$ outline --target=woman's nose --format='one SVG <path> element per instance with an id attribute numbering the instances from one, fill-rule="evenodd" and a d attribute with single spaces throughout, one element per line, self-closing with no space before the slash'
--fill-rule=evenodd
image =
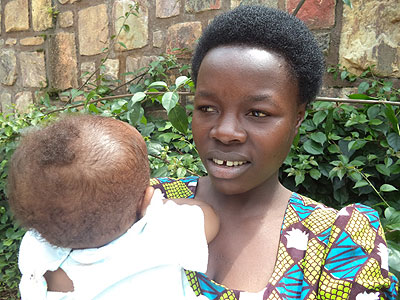
<path id="1" fill-rule="evenodd" d="M 225 144 L 242 143 L 246 142 L 247 135 L 246 131 L 243 127 L 240 121 L 236 116 L 232 115 L 226 115 L 220 117 L 217 122 L 212 128 L 210 132 L 210 137 L 219 141 Z"/>

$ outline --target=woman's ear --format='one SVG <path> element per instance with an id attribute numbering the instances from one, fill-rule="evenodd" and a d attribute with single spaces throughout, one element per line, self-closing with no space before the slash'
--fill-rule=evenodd
<path id="1" fill-rule="evenodd" d="M 306 103 L 302 103 L 304 104 L 299 104 L 298 107 L 297 114 L 297 118 L 295 127 L 296 131 L 295 130 L 296 136 L 298 131 L 298 130 L 301 125 L 302 121 L 303 122 L 307 105 Z"/>
<path id="2" fill-rule="evenodd" d="M 148 186 L 145 191 L 145 193 L 141 203 L 139 205 L 140 212 L 140 216 L 143 217 L 145 215 L 147 207 L 149 206 L 152 197 L 154 192 L 154 188 L 152 186 Z"/>

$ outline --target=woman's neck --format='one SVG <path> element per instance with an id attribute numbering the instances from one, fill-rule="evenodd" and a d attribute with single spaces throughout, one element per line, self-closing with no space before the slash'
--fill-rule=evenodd
<path id="1" fill-rule="evenodd" d="M 276 210 L 281 211 L 286 209 L 287 203 L 292 193 L 280 184 L 277 176 L 262 185 L 245 193 L 233 195 L 229 195 L 222 193 L 215 188 L 211 181 L 210 177 L 203 177 L 199 179 L 199 184 L 197 188 L 196 196 L 212 205 L 215 210 L 238 217 L 248 217 L 265 215 L 266 211 Z"/>

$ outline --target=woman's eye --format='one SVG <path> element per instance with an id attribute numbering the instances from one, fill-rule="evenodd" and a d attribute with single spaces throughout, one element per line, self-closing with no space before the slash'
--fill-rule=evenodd
<path id="1" fill-rule="evenodd" d="M 213 107 L 209 106 L 203 106 L 199 107 L 200 110 L 204 112 L 214 112 L 215 110 Z"/>
<path id="2" fill-rule="evenodd" d="M 250 111 L 248 114 L 248 115 L 259 118 L 264 117 L 268 116 L 267 115 L 266 113 L 260 111 L 256 111 L 256 110 L 254 111 Z"/>

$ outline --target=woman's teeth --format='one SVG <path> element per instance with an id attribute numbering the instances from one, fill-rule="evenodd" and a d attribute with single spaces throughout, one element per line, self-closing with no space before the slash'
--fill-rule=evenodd
<path id="1" fill-rule="evenodd" d="M 230 167 L 234 166 L 238 166 L 242 165 L 246 163 L 246 161 L 227 161 L 216 159 L 214 157 L 213 162 L 219 165 L 224 165 Z"/>

